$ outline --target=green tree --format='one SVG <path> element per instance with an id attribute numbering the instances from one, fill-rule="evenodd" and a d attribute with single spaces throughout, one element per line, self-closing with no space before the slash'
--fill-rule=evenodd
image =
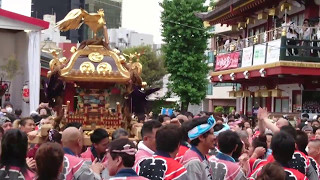
<path id="1" fill-rule="evenodd" d="M 139 46 L 135 47 L 126 49 L 123 50 L 123 53 L 128 54 L 134 54 L 135 52 L 143 54 L 140 58 L 140 61 L 142 65 L 142 73 L 141 78 L 142 76 L 143 81 L 147 82 L 148 86 L 149 87 L 153 88 L 157 87 L 161 88 L 162 86 L 162 80 L 163 76 L 167 73 L 164 67 L 164 63 L 163 56 L 161 55 L 157 55 L 157 53 L 149 46 Z"/>
<path id="2" fill-rule="evenodd" d="M 204 53 L 207 47 L 207 41 L 209 35 L 203 25 L 202 21 L 193 14 L 196 12 L 206 12 L 207 8 L 203 4 L 206 0 L 164 0 L 160 4 L 163 9 L 161 16 L 162 26 L 163 27 L 162 32 L 163 39 L 166 44 L 163 47 L 166 68 L 171 75 L 169 79 L 170 81 L 169 87 L 172 91 L 174 93 L 180 97 L 181 103 L 181 111 L 183 112 L 187 111 L 189 104 L 198 104 L 205 98 L 208 81 L 206 77 L 208 73 L 208 68 L 205 62 L 206 57 Z"/>
<path id="3" fill-rule="evenodd" d="M 221 106 L 217 106 L 214 110 L 214 112 L 219 113 L 224 113 L 224 108 Z"/>
<path id="4" fill-rule="evenodd" d="M 210 3 L 209 7 L 210 6 L 214 8 L 219 1 L 220 0 L 211 0 Z"/>

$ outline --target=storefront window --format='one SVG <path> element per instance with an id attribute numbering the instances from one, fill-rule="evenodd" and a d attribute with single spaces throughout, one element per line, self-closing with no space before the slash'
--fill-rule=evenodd
<path id="1" fill-rule="evenodd" d="M 247 113 L 252 114 L 252 113 L 253 101 L 252 103 L 253 99 L 252 97 L 247 97 Z"/>
<path id="2" fill-rule="evenodd" d="M 275 112 L 285 112 L 285 113 L 289 112 L 289 99 L 288 97 L 285 97 L 281 98 L 275 98 Z"/>
<path id="3" fill-rule="evenodd" d="M 281 112 L 281 99 L 275 99 L 275 112 Z"/>
<path id="4" fill-rule="evenodd" d="M 292 100 L 293 102 L 292 105 L 293 103 L 292 107 L 293 105 L 292 110 L 294 112 L 301 112 L 302 108 L 302 95 L 300 90 L 296 91 L 293 91 L 292 94 Z"/>
<path id="5" fill-rule="evenodd" d="M 266 107 L 266 98 L 264 97 L 255 97 L 254 100 L 254 106 L 257 107 Z"/>

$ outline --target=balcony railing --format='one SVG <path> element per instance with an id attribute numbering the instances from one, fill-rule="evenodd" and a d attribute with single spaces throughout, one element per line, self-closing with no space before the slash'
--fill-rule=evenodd
<path id="1" fill-rule="evenodd" d="M 217 50 L 218 54 L 231 52 L 240 51 L 244 48 L 252 46 L 256 44 L 259 44 L 268 42 L 273 40 L 280 39 L 281 37 L 282 28 L 278 28 L 268 31 L 243 39 L 237 40 L 238 41 L 233 41 L 228 44 L 218 46 Z"/>
<path id="2" fill-rule="evenodd" d="M 254 65 L 258 65 L 270 63 L 284 60 L 287 61 L 314 62 L 320 63 L 320 27 L 309 27 L 308 34 L 306 27 L 295 27 L 297 30 L 297 34 L 296 38 L 287 38 L 286 33 L 287 31 L 282 28 L 279 28 L 269 31 L 241 40 L 230 43 L 228 46 L 224 45 L 217 48 L 217 54 L 214 58 L 214 70 L 217 71 L 236 68 L 241 67 L 246 67 Z"/>

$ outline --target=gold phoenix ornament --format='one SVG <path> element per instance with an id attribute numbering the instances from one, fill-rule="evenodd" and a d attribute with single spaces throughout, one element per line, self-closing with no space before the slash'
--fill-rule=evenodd
<path id="1" fill-rule="evenodd" d="M 73 29 L 78 29 L 84 23 L 88 25 L 90 29 L 94 32 L 94 38 L 96 38 L 96 34 L 98 30 L 104 26 L 106 24 L 104 16 L 104 11 L 103 9 L 99 9 L 96 13 L 89 13 L 83 9 L 74 9 L 68 13 L 64 19 L 58 22 L 57 21 L 56 27 L 57 27 L 62 31 L 67 31 Z"/>

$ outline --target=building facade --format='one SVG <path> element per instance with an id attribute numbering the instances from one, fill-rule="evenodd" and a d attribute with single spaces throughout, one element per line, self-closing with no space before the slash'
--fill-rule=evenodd
<path id="1" fill-rule="evenodd" d="M 100 9 L 103 9 L 105 14 L 106 22 L 108 29 L 116 29 L 121 27 L 121 22 L 122 4 L 122 0 L 98 0 L 100 1 L 94 0 L 86 0 L 85 3 L 85 10 L 87 10 L 89 12 L 96 12 Z M 84 28 L 84 37 L 85 39 L 89 39 L 93 37 L 93 33 L 86 25 Z M 102 32 L 100 32 L 100 35 L 102 35 Z"/>
<path id="2" fill-rule="evenodd" d="M 85 4 L 85 0 L 53 0 L 55 1 L 49 0 L 32 0 L 32 11 L 31 16 L 37 18 L 41 19 L 47 14 L 56 15 L 56 20 L 57 22 L 63 19 L 72 9 L 83 8 Z M 71 40 L 72 43 L 75 43 L 82 42 L 84 38 L 84 30 L 82 25 L 79 30 L 73 30 L 65 32 L 61 32 L 61 35 L 67 37 L 67 39 Z"/>
<path id="3" fill-rule="evenodd" d="M 108 29 L 109 42 L 111 47 L 120 49 L 124 49 L 129 47 L 133 47 L 143 45 L 149 45 L 153 46 L 153 35 L 140 33 L 130 30 L 124 28 L 120 28 L 118 29 Z"/>
<path id="4" fill-rule="evenodd" d="M 314 0 L 304 1 L 264 0 L 223 0 L 216 4 L 212 11 L 203 13 L 199 13 L 196 15 L 212 26 L 224 26 L 229 27 L 229 31 L 217 33 L 212 40 L 212 45 L 214 57 L 213 70 L 211 74 L 211 81 L 214 83 L 232 83 L 240 86 L 242 88 L 229 91 L 229 96 L 236 97 L 240 103 L 237 103 L 241 113 L 254 116 L 258 107 L 265 107 L 276 116 L 277 115 L 289 114 L 296 117 L 303 113 L 309 113 L 311 117 L 320 112 L 320 85 L 319 81 L 320 77 L 320 60 L 318 52 L 318 32 L 320 34 L 318 23 L 319 11 L 319 2 Z"/>

